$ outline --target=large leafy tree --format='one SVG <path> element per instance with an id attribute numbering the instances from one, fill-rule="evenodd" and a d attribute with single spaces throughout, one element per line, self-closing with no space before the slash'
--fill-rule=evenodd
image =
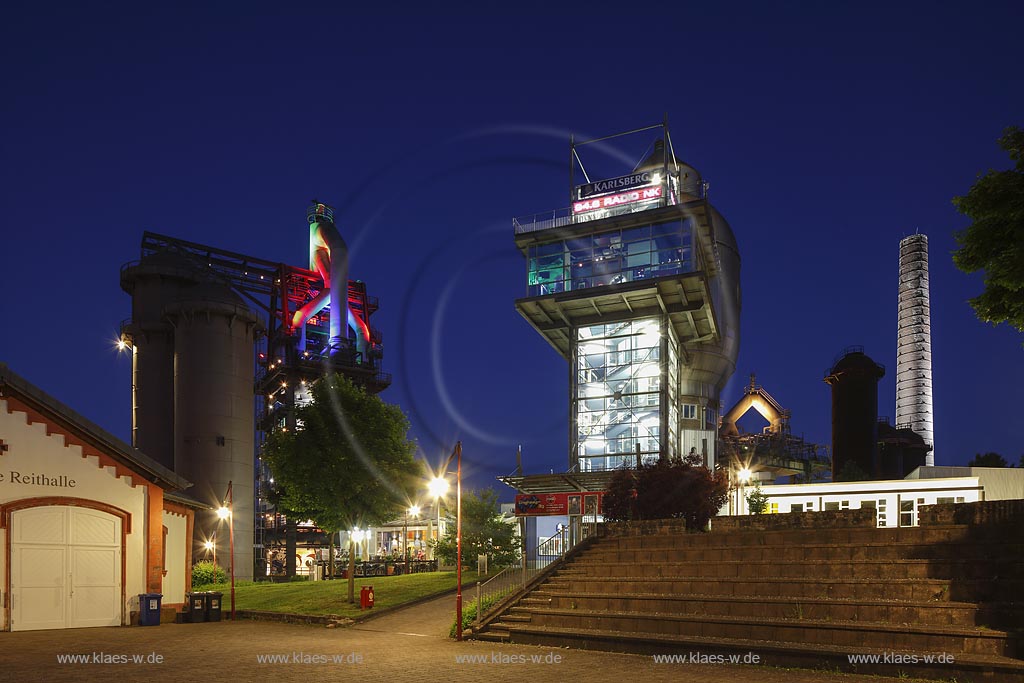
<path id="1" fill-rule="evenodd" d="M 295 430 L 277 429 L 269 436 L 262 453 L 275 479 L 275 500 L 284 513 L 297 519 L 309 519 L 329 534 L 354 527 L 378 524 L 397 517 L 422 479 L 421 463 L 414 459 L 415 443 L 407 438 L 409 423 L 401 409 L 367 393 L 344 376 L 335 374 L 322 378 L 312 388 L 312 402 L 296 409 Z M 354 572 L 349 571 L 349 601 L 354 599 Z"/>
<path id="2" fill-rule="evenodd" d="M 478 555 L 490 555 L 489 563 L 494 566 L 509 566 L 519 561 L 521 556 L 521 538 L 516 532 L 516 526 L 505 521 L 501 515 L 497 492 L 489 488 L 476 493 L 468 492 L 463 494 L 462 501 L 462 565 L 475 566 Z M 446 564 L 454 564 L 457 553 L 457 531 L 455 523 L 450 523 L 444 536 L 436 543 L 436 553 Z"/>
<path id="3" fill-rule="evenodd" d="M 985 271 L 984 292 L 969 301 L 980 320 L 995 324 L 1006 322 L 1024 332 L 1024 131 L 1016 127 L 1006 128 L 999 144 L 1015 163 L 1014 168 L 1002 171 L 991 170 L 977 180 L 966 195 L 953 199 L 954 206 L 973 221 L 971 225 L 955 234 L 959 247 L 953 254 L 954 263 L 964 272 L 971 273 L 981 270 Z"/>

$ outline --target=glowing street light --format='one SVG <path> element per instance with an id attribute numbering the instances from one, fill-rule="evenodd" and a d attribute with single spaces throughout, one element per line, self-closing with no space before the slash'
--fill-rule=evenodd
<path id="1" fill-rule="evenodd" d="M 428 483 L 428 490 L 430 494 L 435 500 L 435 505 L 437 512 L 437 529 L 438 543 L 441 538 L 441 517 L 440 500 L 447 492 L 450 487 L 449 483 L 446 478 L 440 477 L 433 477 Z M 433 559 L 437 560 L 436 551 Z"/>
<path id="2" fill-rule="evenodd" d="M 447 491 L 448 483 L 443 477 L 453 458 L 457 461 L 456 486 L 457 510 L 456 518 L 457 530 L 457 554 L 456 558 L 457 578 L 456 611 L 456 641 L 462 641 L 462 539 L 461 512 L 461 462 L 462 450 L 461 441 L 456 443 L 452 453 L 447 460 L 441 471 L 441 477 L 435 477 L 430 483 L 430 492 L 439 497 Z"/>
<path id="3" fill-rule="evenodd" d="M 409 572 L 409 558 L 408 535 L 408 523 L 410 515 L 416 517 L 420 511 L 419 505 L 413 505 L 406 509 L 405 522 L 403 533 L 403 542 L 404 572 L 407 576 Z"/>
<path id="4" fill-rule="evenodd" d="M 212 539 L 204 542 L 204 547 L 208 554 L 212 551 L 213 569 L 214 581 L 216 578 L 216 550 L 215 535 Z"/>
<path id="5" fill-rule="evenodd" d="M 737 471 L 737 477 L 741 484 L 746 485 L 750 481 L 752 477 L 752 473 L 750 469 L 745 467 Z"/>
<path id="6" fill-rule="evenodd" d="M 229 528 L 230 581 L 231 617 L 232 622 L 236 620 L 235 607 L 235 583 L 234 560 L 233 523 L 233 515 L 232 511 L 233 503 L 233 495 L 232 482 L 229 480 L 224 504 L 217 509 L 218 518 L 222 520 L 228 520 Z"/>

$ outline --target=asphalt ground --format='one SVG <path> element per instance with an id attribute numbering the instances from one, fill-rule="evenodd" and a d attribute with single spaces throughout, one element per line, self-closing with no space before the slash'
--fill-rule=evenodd
<path id="1" fill-rule="evenodd" d="M 647 656 L 468 641 L 458 643 L 446 637 L 452 621 L 454 597 L 447 596 L 345 627 L 250 621 L 162 625 L 155 627 L 119 627 L 0 633 L 0 682 L 54 681 L 157 682 L 200 681 L 207 683 L 254 681 L 298 682 L 341 681 L 528 683 L 532 681 L 652 681 L 691 681 L 695 683 L 826 683 L 907 683 L 907 679 L 886 678 L 748 665 L 681 663 L 659 663 Z"/>

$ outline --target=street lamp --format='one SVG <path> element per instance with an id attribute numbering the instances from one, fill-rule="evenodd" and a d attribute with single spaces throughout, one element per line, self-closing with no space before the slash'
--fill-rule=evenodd
<path id="1" fill-rule="evenodd" d="M 433 479 L 429 485 L 430 492 L 438 498 L 446 492 L 448 487 L 448 482 L 443 478 L 453 458 L 457 461 L 457 490 L 456 494 L 457 502 L 456 524 L 457 536 L 457 553 L 456 557 L 457 579 L 456 610 L 456 641 L 462 641 L 462 539 L 461 512 L 461 463 L 462 451 L 461 440 L 455 446 L 453 451 L 441 469 L 441 476 Z"/>
<path id="2" fill-rule="evenodd" d="M 406 509 L 404 529 L 403 530 L 403 537 L 404 572 L 407 576 L 409 573 L 408 523 L 410 514 L 411 515 L 416 518 L 420 511 L 419 505 L 413 505 Z"/>
<path id="3" fill-rule="evenodd" d="M 230 583 L 231 619 L 233 623 L 236 619 L 235 608 L 235 583 L 234 560 L 233 525 L 233 500 L 232 481 L 229 481 L 225 498 L 225 502 L 217 511 L 218 517 L 222 520 L 227 519 L 229 524 L 229 544 L 230 566 Z"/>
<path id="4" fill-rule="evenodd" d="M 747 467 L 743 467 L 736 472 L 737 478 L 741 486 L 737 489 L 737 515 L 742 514 L 743 512 L 743 492 L 746 486 L 752 478 L 752 471 Z"/>
<path id="5" fill-rule="evenodd" d="M 435 500 L 435 504 L 437 511 L 437 542 L 439 543 L 442 535 L 441 528 L 441 515 L 440 500 L 447 492 L 449 488 L 449 482 L 444 477 L 434 477 L 428 483 L 428 489 L 431 495 Z M 434 559 L 437 560 L 436 551 L 436 545 Z"/>
<path id="6" fill-rule="evenodd" d="M 216 580 L 216 540 L 215 542 L 216 536 L 214 536 L 212 540 L 208 540 L 204 542 L 204 547 L 208 554 L 212 551 L 213 569 L 214 580 Z"/>

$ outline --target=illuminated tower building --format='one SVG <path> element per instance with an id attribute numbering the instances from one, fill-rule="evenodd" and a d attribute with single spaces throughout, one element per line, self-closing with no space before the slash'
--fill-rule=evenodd
<path id="1" fill-rule="evenodd" d="M 928 252 L 927 235 L 916 234 L 904 238 L 900 243 L 898 299 L 898 344 L 896 390 L 896 425 L 907 425 L 924 439 L 925 445 L 932 449 L 926 457 L 925 465 L 934 465 L 933 404 L 932 387 Z"/>
<path id="2" fill-rule="evenodd" d="M 707 187 L 698 171 L 676 159 L 667 127 L 660 124 L 661 133 L 649 154 L 625 175 L 573 185 L 570 209 L 514 221 L 515 243 L 527 260 L 527 296 L 516 301 L 517 310 L 569 363 L 570 411 L 568 472 L 602 472 L 641 460 L 699 454 L 709 466 L 715 464 L 720 393 L 734 370 L 739 347 L 740 257 L 730 226 L 708 200 Z M 574 172 L 579 149 L 590 141 L 571 143 Z"/>

